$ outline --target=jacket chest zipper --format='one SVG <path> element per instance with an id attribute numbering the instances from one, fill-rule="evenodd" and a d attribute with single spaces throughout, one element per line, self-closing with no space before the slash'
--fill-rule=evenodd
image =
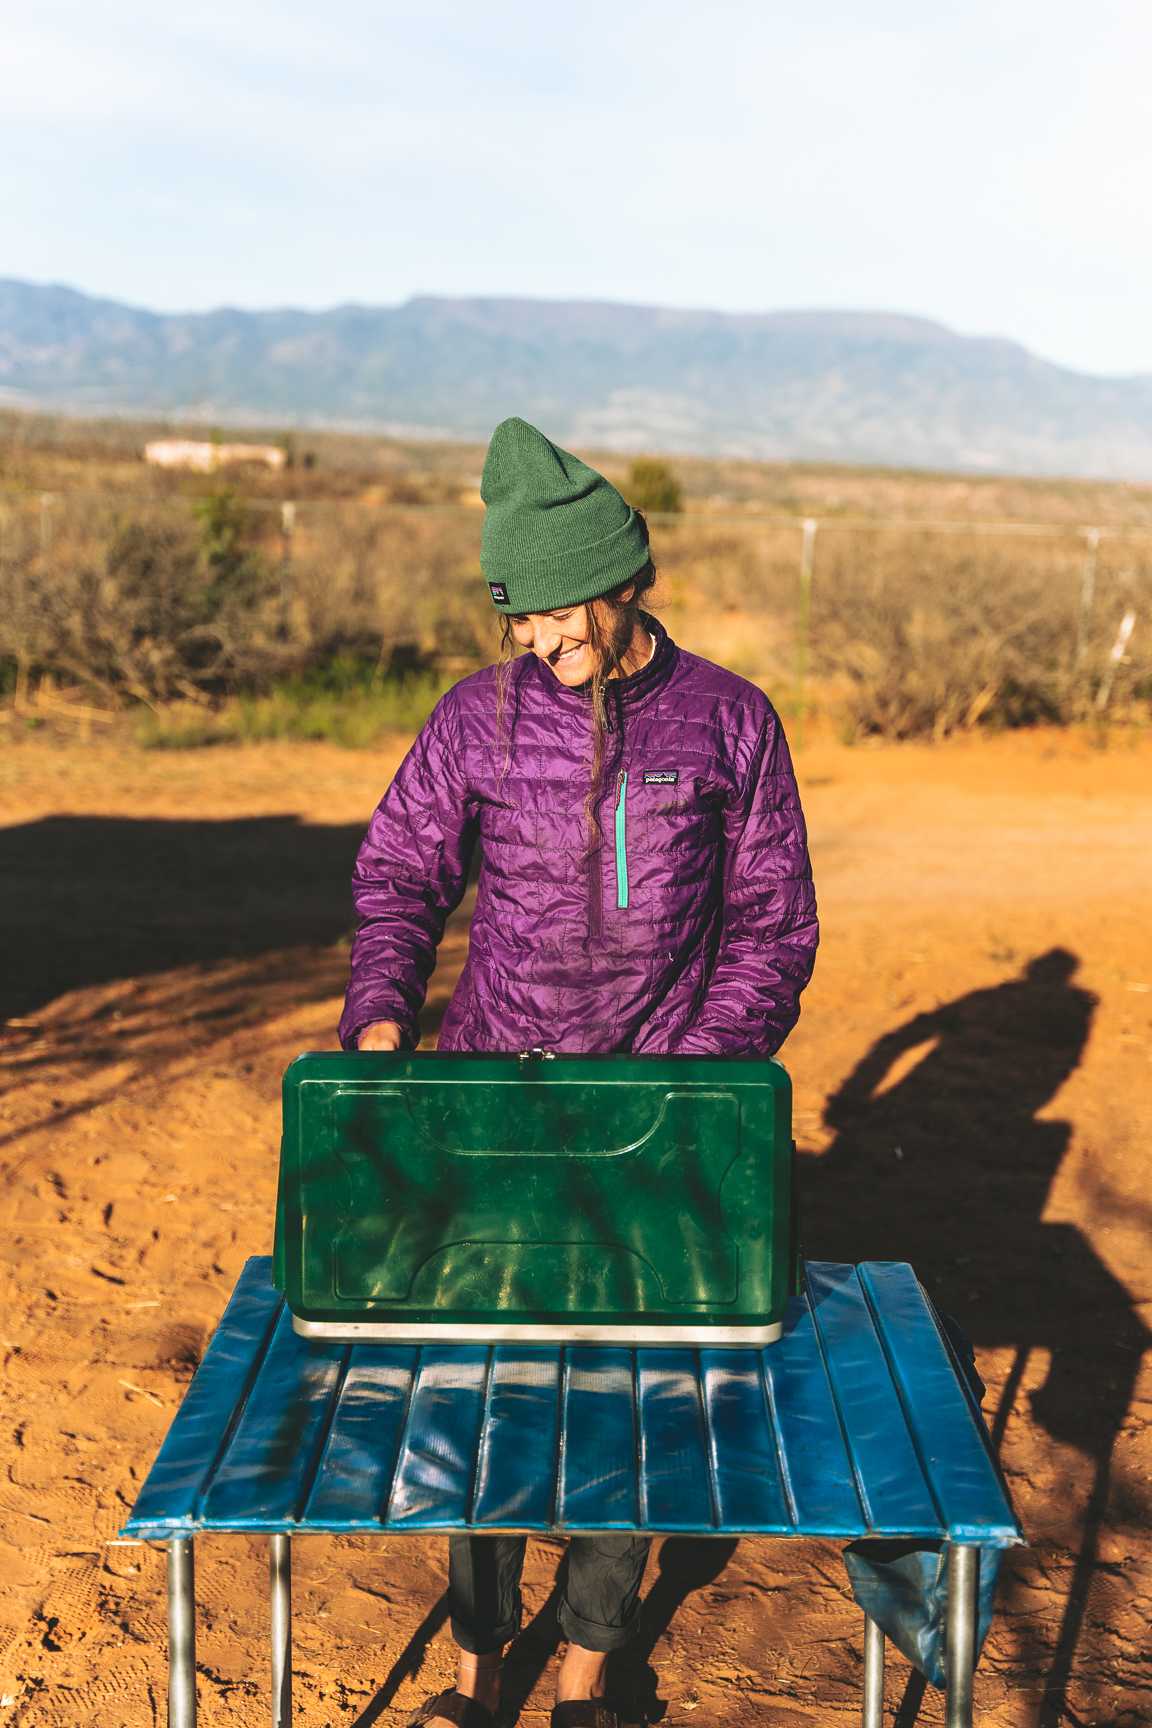
<path id="1" fill-rule="evenodd" d="M 622 769 L 616 776 L 613 804 L 613 840 L 616 888 L 616 907 L 625 910 L 629 904 L 629 893 L 626 832 L 626 799 L 628 772 Z M 595 938 L 602 933 L 603 862 L 603 842 L 588 850 L 587 872 L 589 899 L 589 936 Z"/>
<path id="2" fill-rule="evenodd" d="M 626 909 L 629 904 L 629 890 L 626 837 L 626 801 L 628 774 L 626 770 L 620 770 L 617 779 L 615 806 L 615 823 L 614 827 L 617 904 L 617 909 Z"/>

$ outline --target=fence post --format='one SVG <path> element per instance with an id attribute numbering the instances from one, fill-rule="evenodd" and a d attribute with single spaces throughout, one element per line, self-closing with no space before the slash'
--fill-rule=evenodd
<path id="1" fill-rule="evenodd" d="M 1087 547 L 1081 574 L 1080 601 L 1074 662 L 1074 672 L 1079 672 L 1087 650 L 1088 635 L 1094 606 L 1098 551 L 1102 531 L 1097 527 L 1087 527 L 1080 530 Z"/>
<path id="2" fill-rule="evenodd" d="M 818 523 L 817 519 L 805 518 L 802 523 L 802 538 L 799 580 L 796 656 L 796 704 L 797 708 L 796 741 L 798 747 L 803 745 L 807 714 L 807 684 L 809 668 L 811 601 L 815 545 Z"/>
<path id="3" fill-rule="evenodd" d="M 281 536 L 280 595 L 282 628 L 287 634 L 289 613 L 291 581 L 293 565 L 293 546 L 296 521 L 296 501 L 284 500 L 281 504 L 280 516 Z"/>
<path id="4" fill-rule="evenodd" d="M 1123 614 L 1096 697 L 1095 706 L 1098 713 L 1103 714 L 1108 706 L 1117 670 L 1124 658 L 1136 623 L 1136 611 L 1130 607 Z"/>
<path id="5" fill-rule="evenodd" d="M 41 560 L 46 560 L 51 542 L 51 511 L 54 501 L 54 494 L 46 490 L 39 495 L 39 551 Z"/>

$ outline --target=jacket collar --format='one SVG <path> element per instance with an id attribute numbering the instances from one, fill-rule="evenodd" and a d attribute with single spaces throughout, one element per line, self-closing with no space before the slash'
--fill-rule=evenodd
<path id="1" fill-rule="evenodd" d="M 610 680 L 605 689 L 611 692 L 613 704 L 626 708 L 640 703 L 663 687 L 675 668 L 679 655 L 679 650 L 660 621 L 646 612 L 640 613 L 645 628 L 655 641 L 655 648 L 648 664 L 628 677 Z M 589 685 L 571 688 L 560 683 L 553 672 L 536 656 L 528 654 L 533 663 L 533 671 L 542 689 L 548 696 L 574 706 L 588 703 Z"/>

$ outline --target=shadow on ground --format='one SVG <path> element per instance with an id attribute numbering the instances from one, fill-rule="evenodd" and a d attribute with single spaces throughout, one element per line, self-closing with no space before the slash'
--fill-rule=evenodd
<path id="1" fill-rule="evenodd" d="M 1095 997 L 1076 982 L 1078 957 L 1054 947 L 1001 986 L 978 990 L 905 1022 L 880 1038 L 827 1104 L 826 1120 L 837 1136 L 825 1156 L 806 1163 L 803 1173 L 804 1249 L 809 1258 L 910 1260 L 939 1306 L 956 1318 L 977 1346 L 1010 1348 L 1014 1361 L 997 1409 L 990 1413 L 993 1439 L 998 1446 L 1033 1351 L 1049 1352 L 1047 1378 L 1031 1398 L 1032 1414 L 1054 1440 L 1075 1447 L 1093 1462 L 1093 1481 L 1082 1515 L 1081 1539 L 1055 1651 L 1036 1649 L 1036 1667 L 1049 1670 L 1040 1728 L 1054 1728 L 1065 1713 L 1067 1687 L 1081 1637 L 1111 1479 L 1113 1453 L 1149 1337 L 1126 1292 L 1075 1225 L 1043 1221 L 1049 1192 L 1072 1137 L 1070 1123 L 1038 1118 L 1082 1059 L 1096 1006 Z"/>
<path id="2" fill-rule="evenodd" d="M 246 959 L 291 948 L 332 944 L 350 932 L 353 919 L 349 883 L 363 827 L 304 824 L 292 815 L 216 821 L 174 821 L 62 816 L 0 830 L 0 879 L 5 883 L 0 927 L 6 959 L 0 980 L 0 1020 L 29 1015 L 63 994 L 121 980 L 142 978 L 179 968 Z"/>
<path id="3" fill-rule="evenodd" d="M 288 815 L 216 821 L 57 817 L 0 830 L 0 953 L 0 1061 L 9 1083 L 64 1067 L 89 1075 L 91 1088 L 49 1118 L 0 1136 L 0 1147 L 90 1110 L 102 1101 L 101 1071 L 111 1064 L 131 1063 L 138 1078 L 159 1073 L 242 1030 L 341 994 L 347 979 L 347 942 L 355 924 L 349 883 L 363 827 L 312 825 Z M 451 922 L 442 949 L 447 974 L 455 975 L 465 952 L 470 897 Z M 438 989 L 421 1019 L 426 1039 L 436 1035 L 448 998 Z M 335 1045 L 335 1015 L 324 1046 Z"/>

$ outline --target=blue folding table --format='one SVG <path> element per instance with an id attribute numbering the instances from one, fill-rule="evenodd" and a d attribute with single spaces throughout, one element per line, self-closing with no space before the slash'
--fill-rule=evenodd
<path id="1" fill-rule="evenodd" d="M 595 1531 L 743 1536 L 923 1539 L 947 1544 L 947 1724 L 971 1725 L 980 1549 L 1014 1546 L 1022 1537 L 977 1409 L 915 1273 L 903 1263 L 806 1264 L 804 1293 L 792 1303 L 781 1339 L 763 1348 L 582 1345 L 342 1345 L 300 1338 L 272 1281 L 269 1257 L 250 1258 L 121 1534 L 168 1543 L 170 1728 L 193 1728 L 196 1719 L 193 1541 L 207 1532 L 261 1532 L 270 1535 L 274 1728 L 288 1728 L 291 1712 L 290 1537 L 308 1532 L 420 1533 L 461 1530 L 561 1534 Z M 878 1728 L 882 1717 L 884 1634 L 865 1617 L 864 1728 Z"/>

